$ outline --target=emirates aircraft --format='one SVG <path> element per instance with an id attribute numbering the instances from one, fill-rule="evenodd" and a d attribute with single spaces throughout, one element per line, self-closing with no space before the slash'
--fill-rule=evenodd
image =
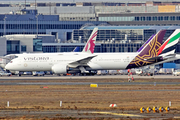
<path id="1" fill-rule="evenodd" d="M 178 28 L 165 42 L 162 46 L 161 44 L 163 40 L 166 30 L 161 30 L 148 41 L 139 52 L 127 53 L 105 53 L 83 54 L 78 53 L 62 54 L 63 53 L 56 54 L 47 53 L 35 54 L 26 54 L 22 55 L 17 58 L 14 59 L 9 63 L 5 66 L 5 68 L 11 71 L 11 70 L 18 71 L 52 71 L 55 73 L 59 74 L 63 74 L 75 72 L 80 71 L 81 73 L 85 73 L 92 70 L 106 70 L 127 69 L 145 66 L 148 65 L 163 61 L 168 59 L 174 57 L 175 46 L 178 42 L 180 35 L 180 31 Z M 89 41 L 90 45 L 83 50 L 87 50 L 91 51 L 94 50 L 94 45 L 92 41 Z"/>

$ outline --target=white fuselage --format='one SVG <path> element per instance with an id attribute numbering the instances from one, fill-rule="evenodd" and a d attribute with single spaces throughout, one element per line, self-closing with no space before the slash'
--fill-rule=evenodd
<path id="1" fill-rule="evenodd" d="M 87 64 L 91 70 L 105 70 L 110 69 L 108 70 L 122 69 L 126 69 L 126 68 L 129 64 L 135 57 L 138 53 L 134 52 L 136 53 L 97 53 L 91 54 L 83 53 L 72 53 L 64 54 L 66 53 L 54 54 L 47 53 L 39 54 L 22 54 L 18 56 L 19 57 L 14 59 L 9 63 L 7 64 L 5 68 L 9 70 L 22 71 L 51 71 L 52 67 L 53 66 L 57 64 L 68 64 L 86 58 L 89 56 L 96 55 L 95 57 L 90 60 Z"/>

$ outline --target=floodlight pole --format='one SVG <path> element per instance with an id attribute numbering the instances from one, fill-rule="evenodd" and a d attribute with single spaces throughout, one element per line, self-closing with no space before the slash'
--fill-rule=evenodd
<path id="1" fill-rule="evenodd" d="M 3 20 L 4 20 L 4 35 L 6 35 L 6 17 L 7 19 L 6 15 Z"/>
<path id="2" fill-rule="evenodd" d="M 38 36 L 38 13 L 36 16 L 36 22 L 37 34 L 37 38 Z"/>

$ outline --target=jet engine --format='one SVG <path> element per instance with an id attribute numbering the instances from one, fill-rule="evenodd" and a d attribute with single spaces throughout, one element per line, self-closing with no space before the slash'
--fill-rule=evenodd
<path id="1" fill-rule="evenodd" d="M 66 74 L 67 72 L 67 65 L 63 64 L 57 64 L 53 65 L 51 69 L 52 69 L 52 72 L 59 74 Z"/>

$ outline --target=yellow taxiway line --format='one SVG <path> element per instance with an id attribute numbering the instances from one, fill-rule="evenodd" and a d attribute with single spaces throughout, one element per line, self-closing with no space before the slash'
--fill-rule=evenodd
<path id="1" fill-rule="evenodd" d="M 105 114 L 115 115 L 119 116 L 123 116 L 136 117 L 145 117 L 141 115 L 129 114 L 123 114 L 119 113 L 105 112 L 92 112 L 92 113 Z"/>

